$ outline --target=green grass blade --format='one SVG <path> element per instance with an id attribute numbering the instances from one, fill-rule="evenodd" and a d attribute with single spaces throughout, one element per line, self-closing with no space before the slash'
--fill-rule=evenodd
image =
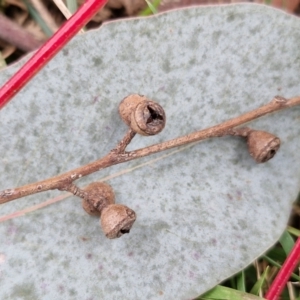
<path id="1" fill-rule="evenodd" d="M 269 267 L 267 267 L 263 273 L 261 277 L 254 285 L 250 292 L 251 294 L 258 295 L 260 290 L 262 287 L 265 281 L 265 279 L 269 269 Z"/>
<path id="2" fill-rule="evenodd" d="M 49 37 L 52 36 L 53 32 L 51 30 L 47 25 L 43 19 L 36 10 L 30 2 L 26 0 L 24 0 L 24 2 L 27 8 L 29 13 L 32 17 L 37 23 L 41 28 L 44 33 Z"/>
<path id="3" fill-rule="evenodd" d="M 297 237 L 299 237 L 300 235 L 300 230 L 290 226 L 287 226 L 287 231 L 291 234 Z"/>
<path id="4" fill-rule="evenodd" d="M 141 16 L 147 16 L 152 14 L 156 14 L 158 12 L 157 9 L 161 1 L 162 0 L 154 0 L 152 4 L 149 0 L 145 0 L 148 6 L 148 7 L 139 14 Z"/>
<path id="5" fill-rule="evenodd" d="M 265 299 L 251 294 L 236 290 L 226 287 L 218 285 L 216 287 L 202 295 L 195 299 L 198 300 L 262 300 Z"/>
<path id="6" fill-rule="evenodd" d="M 294 246 L 294 241 L 292 237 L 288 232 L 286 229 L 280 238 L 279 241 L 287 256 L 289 256 L 288 255 Z"/>
<path id="7" fill-rule="evenodd" d="M 149 0 L 145 0 L 152 13 L 155 14 L 157 13 L 157 9 L 155 7 Z"/>
<path id="8" fill-rule="evenodd" d="M 286 258 L 287 257 L 283 248 L 281 247 L 274 247 L 267 252 L 267 256 L 274 260 L 275 261 L 282 263 Z"/>
<path id="9" fill-rule="evenodd" d="M 236 289 L 236 283 L 235 276 L 234 276 L 229 279 L 229 280 L 231 288 Z"/>
<path id="10" fill-rule="evenodd" d="M 245 278 L 245 274 L 244 270 L 242 271 L 238 274 L 237 274 L 236 278 L 237 276 L 237 290 L 244 292 L 246 292 Z"/>
<path id="11" fill-rule="evenodd" d="M 262 258 L 269 262 L 271 264 L 279 268 L 281 268 L 281 265 L 269 257 L 265 255 L 263 255 Z M 300 281 L 300 276 L 299 276 L 294 273 L 292 273 L 291 276 L 293 279 Z"/>
<path id="12" fill-rule="evenodd" d="M 76 0 L 67 0 L 66 2 L 68 10 L 73 14 L 77 11 L 78 7 L 77 2 Z"/>

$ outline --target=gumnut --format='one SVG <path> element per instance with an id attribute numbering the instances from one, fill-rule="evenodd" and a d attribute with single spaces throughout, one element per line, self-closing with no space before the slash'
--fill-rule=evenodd
<path id="1" fill-rule="evenodd" d="M 149 99 L 142 95 L 136 94 L 132 94 L 122 100 L 119 106 L 119 113 L 123 121 L 135 132 L 145 136 L 155 135 L 162 131 L 165 126 L 166 122 L 166 116 L 163 108 L 156 102 Z"/>
<path id="2" fill-rule="evenodd" d="M 84 190 L 87 194 L 87 198 L 86 196 L 82 201 L 82 206 L 87 213 L 91 215 L 98 216 L 100 216 L 100 213 L 102 209 L 108 205 L 116 203 L 115 202 L 115 195 L 113 190 L 111 186 L 103 182 L 94 182 L 87 186 Z"/>
<path id="3" fill-rule="evenodd" d="M 276 136 L 270 133 L 263 131 L 256 130 L 253 130 L 248 134 L 247 139 L 248 149 L 250 154 L 254 159 L 257 163 L 262 163 L 266 162 L 272 158 L 274 157 L 280 147 L 280 139 Z"/>
<path id="4" fill-rule="evenodd" d="M 132 226 L 136 219 L 136 215 L 133 210 L 124 205 L 118 204 L 113 204 L 104 208 L 101 213 L 100 223 L 101 227 L 107 238 L 112 239 L 121 237 L 124 234 L 129 233 Z"/>

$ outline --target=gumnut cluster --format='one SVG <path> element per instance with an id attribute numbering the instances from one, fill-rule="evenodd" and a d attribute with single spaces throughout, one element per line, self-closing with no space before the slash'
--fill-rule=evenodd
<path id="1" fill-rule="evenodd" d="M 115 196 L 112 187 L 105 183 L 101 182 L 96 182 L 91 184 L 84 189 L 82 204 L 84 209 L 89 215 L 100 216 L 100 222 L 102 229 L 106 236 L 111 239 L 119 237 L 126 233 L 129 233 L 132 226 L 136 219 L 136 215 L 134 211 L 125 205 L 115 204 Z M 162 131 L 166 123 L 166 116 L 164 110 L 157 102 L 150 100 L 144 96 L 136 94 L 133 94 L 123 99 L 119 106 L 119 113 L 122 119 L 130 128 L 134 132 L 146 136 L 155 135 Z"/>
<path id="2" fill-rule="evenodd" d="M 99 216 L 102 229 L 106 236 L 111 239 L 119 237 L 126 233 L 130 232 L 132 226 L 136 219 L 136 215 L 134 211 L 125 205 L 119 204 L 115 204 L 115 197 L 114 192 L 111 186 L 102 182 L 96 182 L 91 184 L 84 189 L 84 193 L 81 193 L 83 207 L 86 212 L 91 215 Z M 119 113 L 122 119 L 129 127 L 134 134 L 137 133 L 145 136 L 149 136 L 157 134 L 162 131 L 166 123 L 166 116 L 163 108 L 156 102 L 138 94 L 133 94 L 123 99 L 119 106 Z M 254 130 L 247 127 L 241 128 L 230 129 L 226 134 L 241 136 L 247 139 L 248 151 L 257 163 L 263 163 L 274 157 L 280 146 L 280 139 L 272 134 L 259 130 Z M 128 143 L 126 142 L 125 147 L 121 147 L 124 152 Z"/>
<path id="3" fill-rule="evenodd" d="M 120 204 L 115 204 L 115 195 L 113 190 L 111 186 L 105 183 L 101 182 L 94 182 L 87 186 L 84 190 L 86 192 L 86 196 L 82 201 L 82 205 L 84 209 L 88 214 L 96 216 L 100 216 L 100 224 L 104 233 L 106 237 L 112 239 L 120 237 L 124 234 L 129 233 L 132 226 L 136 219 L 136 215 L 134 211 L 128 207 L 124 205 Z"/>

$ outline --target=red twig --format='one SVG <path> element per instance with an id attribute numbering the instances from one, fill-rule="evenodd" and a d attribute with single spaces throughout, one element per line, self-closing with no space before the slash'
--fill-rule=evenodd
<path id="1" fill-rule="evenodd" d="M 3 86 L 0 90 L 0 109 L 33 77 L 39 70 L 45 66 L 48 61 L 57 53 L 92 17 L 96 12 L 104 6 L 107 0 L 87 0 L 69 20 L 65 22 L 61 28 L 25 63 L 21 69 L 12 76 Z"/>
<path id="2" fill-rule="evenodd" d="M 276 277 L 272 283 L 266 295 L 265 296 L 266 299 L 271 300 L 277 300 L 285 286 L 288 280 L 300 259 L 300 238 L 299 236 L 292 250 L 279 271 Z"/>

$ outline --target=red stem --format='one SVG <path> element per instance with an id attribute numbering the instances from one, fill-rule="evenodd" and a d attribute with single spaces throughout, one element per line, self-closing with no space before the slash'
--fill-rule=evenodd
<path id="1" fill-rule="evenodd" d="M 278 273 L 276 277 L 272 283 L 266 295 L 265 296 L 266 299 L 271 300 L 277 300 L 284 288 L 291 274 L 296 267 L 297 264 L 300 260 L 300 238 L 299 236 L 294 246 L 289 255 L 286 259 L 284 263 Z"/>
<path id="2" fill-rule="evenodd" d="M 107 0 L 87 0 L 68 21 L 66 21 L 58 31 L 43 45 L 39 49 L 8 81 L 4 84 L 0 90 L 0 109 L 2 109 L 5 104 L 9 102 L 12 97 L 41 69 L 49 62 L 54 55 L 58 53 L 61 48 L 90 20 L 96 12 L 106 4 Z"/>

